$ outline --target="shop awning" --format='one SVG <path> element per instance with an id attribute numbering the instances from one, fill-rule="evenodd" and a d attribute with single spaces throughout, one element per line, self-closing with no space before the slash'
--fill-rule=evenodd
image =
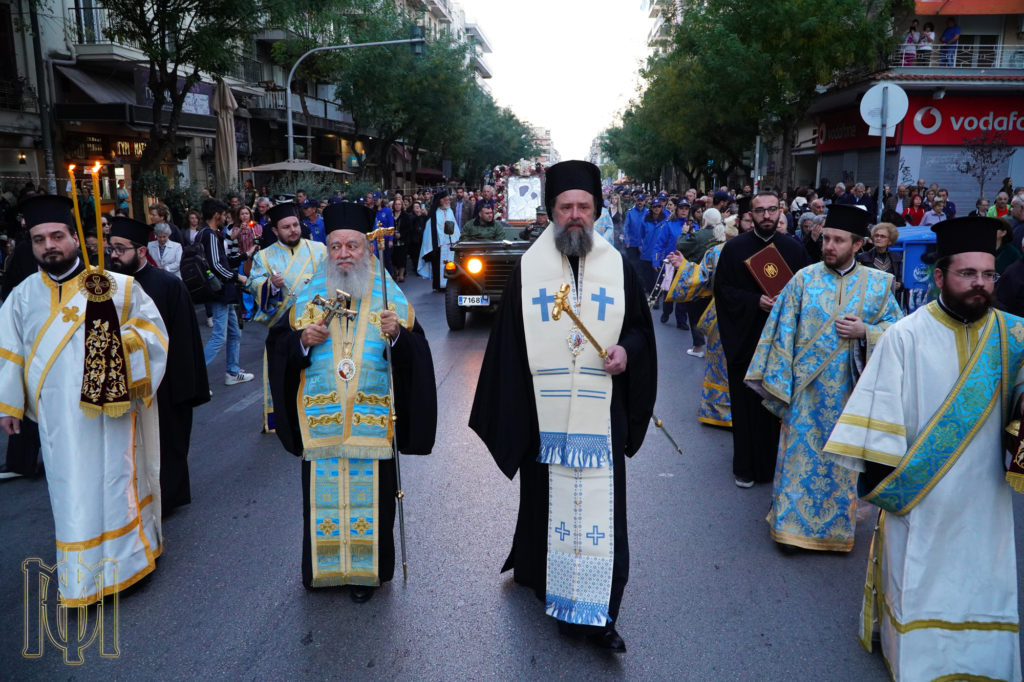
<path id="1" fill-rule="evenodd" d="M 74 84 L 97 103 L 106 104 L 128 103 L 133 105 L 136 99 L 133 87 L 127 83 L 120 82 L 107 78 L 89 73 L 75 68 L 57 65 L 57 69 Z"/>

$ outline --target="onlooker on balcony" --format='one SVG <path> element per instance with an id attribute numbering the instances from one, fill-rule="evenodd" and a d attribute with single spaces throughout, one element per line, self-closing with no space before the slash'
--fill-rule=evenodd
<path id="1" fill-rule="evenodd" d="M 958 41 L 961 34 L 961 30 L 956 21 L 955 17 L 948 17 L 946 27 L 941 39 L 942 45 L 942 64 L 946 67 L 954 67 Z"/>
<path id="2" fill-rule="evenodd" d="M 916 66 L 930 66 L 935 38 L 934 25 L 930 22 L 926 22 L 923 27 L 917 46 Z"/>
<path id="3" fill-rule="evenodd" d="M 918 28 L 918 22 L 915 18 L 908 29 L 901 47 L 902 61 L 902 66 L 913 66 L 915 63 L 917 49 L 917 45 L 920 39 L 920 32 Z"/>

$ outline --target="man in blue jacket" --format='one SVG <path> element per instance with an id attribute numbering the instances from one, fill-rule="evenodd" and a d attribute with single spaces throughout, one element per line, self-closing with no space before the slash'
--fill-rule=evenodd
<path id="1" fill-rule="evenodd" d="M 627 259 L 640 274 L 640 250 L 643 244 L 644 230 L 644 219 L 648 212 L 645 206 L 647 196 L 641 193 L 636 195 L 636 204 L 626 213 L 624 232 Z"/>
<path id="2" fill-rule="evenodd" d="M 643 235 L 640 252 L 639 274 L 648 294 L 654 287 L 660 262 L 656 256 L 657 238 L 659 231 L 667 219 L 663 209 L 662 200 L 656 199 L 651 202 L 651 209 L 644 217 L 642 225 Z"/>

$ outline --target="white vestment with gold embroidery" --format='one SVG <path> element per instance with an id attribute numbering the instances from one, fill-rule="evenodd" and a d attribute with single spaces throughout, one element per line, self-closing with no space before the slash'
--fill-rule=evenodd
<path id="1" fill-rule="evenodd" d="M 1007 405 L 997 404 L 952 466 L 914 507 L 901 516 L 883 511 L 872 545 L 861 631 L 861 642 L 870 649 L 872 621 L 877 621 L 885 658 L 894 680 L 971 679 L 1021 680 L 1016 555 L 1010 485 L 1006 483 L 1001 432 Z M 883 334 L 824 449 L 840 464 L 863 472 L 865 459 L 894 467 L 942 405 L 979 342 L 979 331 L 987 318 L 969 325 L 960 324 L 932 303 L 893 325 Z M 1020 320 L 1007 315 L 1010 332 L 1024 333 Z M 1008 376 L 1019 386 L 1023 376 L 1014 367 Z"/>
<path id="2" fill-rule="evenodd" d="M 129 385 L 147 375 L 151 386 L 150 398 L 134 400 L 128 412 L 120 417 L 87 417 L 79 405 L 85 361 L 85 297 L 80 294 L 81 275 L 59 285 L 42 271 L 19 284 L 0 308 L 0 413 L 37 421 L 55 526 L 59 591 L 66 605 L 86 604 L 130 586 L 152 571 L 162 546 L 159 477 L 159 443 L 156 390 L 164 373 L 167 354 L 166 328 L 153 300 L 129 277 L 108 272 L 116 286 L 113 296 L 124 340 L 134 335 L 131 346 L 142 349 L 125 353 Z"/>

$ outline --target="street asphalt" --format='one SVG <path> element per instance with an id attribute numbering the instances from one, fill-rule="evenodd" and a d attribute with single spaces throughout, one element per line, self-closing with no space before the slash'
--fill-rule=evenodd
<path id="1" fill-rule="evenodd" d="M 781 553 L 767 535 L 768 486 L 738 489 L 731 474 L 730 432 L 697 424 L 695 416 L 704 361 L 685 355 L 690 333 L 658 323 L 659 395 L 656 411 L 685 451 L 681 456 L 652 424 L 641 452 L 627 463 L 631 568 L 618 626 L 629 652 L 610 656 L 581 640 L 562 637 L 533 594 L 499 572 L 512 542 L 519 485 L 504 478 L 466 423 L 490 326 L 488 315 L 472 315 L 465 330 L 451 333 L 444 323 L 443 296 L 415 277 L 403 284 L 433 347 L 440 416 L 435 449 L 429 457 L 402 456 L 409 576 L 404 583 L 400 572 L 366 604 L 353 604 L 346 589 L 304 590 L 300 574 L 302 518 L 299 460 L 283 451 L 274 435 L 261 434 L 261 384 L 223 385 L 224 352 L 212 364 L 213 401 L 196 410 L 190 461 L 193 502 L 164 520 L 165 550 L 151 579 L 119 600 L 120 655 L 102 659 L 95 645 L 84 650 L 84 665 L 66 666 L 58 649 L 48 642 L 41 658 L 24 658 L 25 616 L 22 562 L 30 556 L 55 561 L 53 523 L 44 479 L 0 481 L 0 680 L 320 680 L 645 679 L 654 680 L 888 680 L 881 654 L 863 651 L 856 638 L 873 514 L 865 507 L 852 553 Z M 242 365 L 259 374 L 264 329 L 248 324 L 243 331 Z"/>

